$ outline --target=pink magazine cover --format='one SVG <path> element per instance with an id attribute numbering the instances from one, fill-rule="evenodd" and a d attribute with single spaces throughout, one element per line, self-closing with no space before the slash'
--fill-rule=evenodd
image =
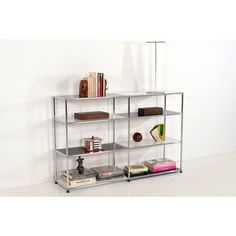
<path id="1" fill-rule="evenodd" d="M 152 172 L 156 173 L 165 171 L 174 170 L 176 169 L 176 162 L 172 160 L 168 159 L 167 158 L 165 162 L 164 163 L 162 159 L 153 159 L 155 160 L 151 160 L 146 162 L 145 163 Z"/>

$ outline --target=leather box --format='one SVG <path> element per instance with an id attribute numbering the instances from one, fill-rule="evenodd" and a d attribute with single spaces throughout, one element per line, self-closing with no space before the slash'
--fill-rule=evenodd
<path id="1" fill-rule="evenodd" d="M 145 108 L 138 108 L 138 116 L 143 116 L 158 115 L 162 115 L 163 113 L 163 108 L 159 107 L 147 107 Z"/>
<path id="2" fill-rule="evenodd" d="M 108 119 L 109 117 L 109 113 L 104 112 L 100 111 L 95 111 L 91 112 L 86 112 L 74 113 L 74 117 L 75 119 L 84 120 L 102 119 Z"/>

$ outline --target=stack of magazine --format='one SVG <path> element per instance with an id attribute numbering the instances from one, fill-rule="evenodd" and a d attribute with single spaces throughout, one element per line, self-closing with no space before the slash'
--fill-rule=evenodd
<path id="1" fill-rule="evenodd" d="M 156 159 L 155 159 L 147 161 L 144 162 L 145 166 L 147 166 L 150 171 L 154 173 L 157 173 L 165 171 L 175 170 L 176 168 L 176 162 L 172 160 L 165 158 L 166 159 L 158 158 Z"/>
<path id="2" fill-rule="evenodd" d="M 123 174 L 123 170 L 116 166 L 112 165 L 105 165 L 107 166 L 95 167 L 91 169 L 95 172 L 96 176 L 96 178 L 99 180 L 105 180 L 113 178 L 119 178 L 123 177 L 124 173 Z"/>

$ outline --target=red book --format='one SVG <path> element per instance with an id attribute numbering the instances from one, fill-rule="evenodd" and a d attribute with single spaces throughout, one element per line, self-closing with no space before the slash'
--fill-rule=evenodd
<path id="1" fill-rule="evenodd" d="M 104 95 L 102 95 L 103 87 L 102 78 L 102 74 L 100 74 L 100 97 Z"/>

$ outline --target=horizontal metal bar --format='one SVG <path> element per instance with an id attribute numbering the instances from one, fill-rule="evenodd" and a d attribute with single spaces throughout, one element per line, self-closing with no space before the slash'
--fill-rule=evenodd
<path id="1" fill-rule="evenodd" d="M 166 41 L 148 41 L 145 43 L 166 43 Z"/>
<path id="2" fill-rule="evenodd" d="M 178 168 L 174 169 L 176 170 L 166 171 L 165 171 L 157 173 L 145 174 L 143 175 L 130 177 L 131 180 L 140 179 L 152 177 L 157 176 L 165 175 L 175 173 L 179 173 L 180 171 L 180 169 Z"/>

